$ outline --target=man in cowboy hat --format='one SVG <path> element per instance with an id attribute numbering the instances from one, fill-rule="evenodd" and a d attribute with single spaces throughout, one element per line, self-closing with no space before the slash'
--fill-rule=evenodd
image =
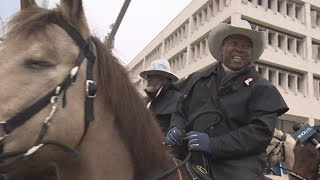
<path id="1" fill-rule="evenodd" d="M 210 53 L 218 62 L 206 71 L 192 74 L 186 81 L 187 85 L 184 91 L 184 95 L 178 103 L 177 110 L 172 116 L 170 129 L 166 137 L 166 143 L 171 145 L 181 143 L 183 137 L 182 132 L 187 131 L 188 148 L 192 153 L 192 164 L 188 164 L 189 168 L 196 167 L 194 170 L 206 175 L 212 176 L 214 180 L 231 180 L 235 179 L 256 180 L 264 179 L 263 174 L 265 163 L 266 155 L 265 151 L 269 143 L 272 138 L 278 117 L 289 110 L 286 103 L 276 88 L 259 74 L 252 65 L 260 57 L 264 50 L 266 45 L 266 34 L 262 32 L 252 30 L 250 24 L 246 21 L 242 20 L 236 25 L 231 25 L 222 23 L 213 28 L 209 35 L 208 42 Z"/>
<path id="2" fill-rule="evenodd" d="M 182 94 L 181 94 L 173 84 L 174 82 L 178 81 L 178 77 L 173 74 L 171 70 L 169 62 L 165 59 L 159 59 L 151 62 L 150 67 L 146 70 L 141 72 L 140 75 L 143 79 L 147 80 L 147 86 L 144 90 L 147 95 L 147 101 L 146 99 L 147 106 L 151 111 L 155 117 L 163 132 L 166 134 L 170 125 L 171 115 L 175 110 L 178 100 Z M 177 158 L 182 159 L 185 155 L 180 151 L 181 147 L 174 146 L 169 148 L 172 154 Z"/>
<path id="3" fill-rule="evenodd" d="M 152 111 L 164 133 L 166 133 L 170 124 L 171 115 L 174 110 L 179 97 L 180 97 L 181 93 L 180 94 L 172 83 L 177 81 L 178 79 L 171 71 L 169 62 L 165 59 L 159 59 L 151 62 L 150 67 L 146 70 L 141 72 L 140 75 L 143 79 L 147 80 L 147 86 L 144 91 L 146 92 L 147 96 L 147 107 Z"/>

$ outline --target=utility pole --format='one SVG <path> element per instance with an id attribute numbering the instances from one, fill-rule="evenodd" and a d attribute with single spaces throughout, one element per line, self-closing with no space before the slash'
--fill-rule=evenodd
<path id="1" fill-rule="evenodd" d="M 131 1 L 132 0 L 125 0 L 125 1 L 119 13 L 115 23 L 113 24 L 112 29 L 110 33 L 111 34 L 108 34 L 106 42 L 106 46 L 109 48 L 113 48 L 113 44 L 115 43 L 113 43 L 115 36 L 115 35 L 121 23 L 124 16 Z"/>
<path id="2" fill-rule="evenodd" d="M 50 0 L 42 0 L 41 7 L 44 8 L 48 8 L 49 6 Z"/>
<path id="3" fill-rule="evenodd" d="M 3 39 L 5 32 L 5 25 L 3 20 L 0 16 L 0 42 L 4 40 L 4 37 Z"/>

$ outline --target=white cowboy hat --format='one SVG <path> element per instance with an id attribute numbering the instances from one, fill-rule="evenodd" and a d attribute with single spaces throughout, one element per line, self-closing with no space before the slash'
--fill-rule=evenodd
<path id="1" fill-rule="evenodd" d="M 150 74 L 156 74 L 161 75 L 168 78 L 173 82 L 176 82 L 178 79 L 179 78 L 172 73 L 171 72 L 170 63 L 165 59 L 159 59 L 151 62 L 151 64 L 147 70 L 141 72 L 140 75 L 143 79 L 147 79 L 147 76 Z"/>
<path id="2" fill-rule="evenodd" d="M 222 60 L 222 56 L 220 50 L 221 46 L 223 42 L 227 37 L 231 35 L 238 34 L 243 35 L 251 39 L 252 43 L 252 49 L 251 60 L 255 61 L 259 59 L 259 58 L 262 54 L 265 48 L 266 44 L 266 34 L 265 32 L 252 30 L 250 23 L 244 20 L 242 20 L 236 25 L 232 25 L 224 23 L 221 23 L 213 28 L 210 33 L 208 39 L 208 44 L 209 50 L 212 55 L 216 60 L 220 61 Z"/>

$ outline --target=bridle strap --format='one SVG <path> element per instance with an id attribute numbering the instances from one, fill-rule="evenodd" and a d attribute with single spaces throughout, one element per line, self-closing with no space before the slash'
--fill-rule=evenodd
<path id="1" fill-rule="evenodd" d="M 75 28 L 65 21 L 61 19 L 58 20 L 56 17 L 52 16 L 48 16 L 48 19 L 53 23 L 57 25 L 63 29 L 74 41 L 80 48 L 82 50 L 87 53 L 84 54 L 87 59 L 94 62 L 95 58 L 94 52 L 90 51 L 90 46 L 88 42 L 84 40 L 82 36 Z"/>
<path id="2" fill-rule="evenodd" d="M 52 145 L 57 147 L 61 149 L 70 156 L 74 159 L 78 159 L 79 157 L 79 155 L 77 151 L 75 151 L 69 147 L 60 143 L 56 141 L 50 140 L 43 140 L 45 141 L 41 141 L 39 145 L 33 147 L 27 150 L 15 152 L 10 152 L 2 154 L 0 154 L 0 159 L 3 159 L 10 158 L 10 160 L 8 160 L 4 163 L 1 163 L 0 166 L 0 173 L 2 173 L 1 171 L 2 167 L 5 167 L 12 164 L 18 160 L 22 159 L 37 151 L 37 149 L 38 149 L 45 145 Z M 32 148 L 36 148 L 35 150 Z M 4 175 L 3 173 L 2 175 Z"/>
<path id="3" fill-rule="evenodd" d="M 295 177 L 296 178 L 300 180 L 307 180 L 307 179 L 300 175 L 291 170 L 284 167 L 279 167 L 282 169 L 287 171 L 289 176 Z"/>
<path id="4" fill-rule="evenodd" d="M 285 142 L 287 137 L 287 135 L 284 131 L 283 134 L 280 138 L 276 136 L 273 136 L 274 138 L 280 141 L 281 141 Z"/>
<path id="5" fill-rule="evenodd" d="M 2 140 L 15 129 L 26 122 L 32 117 L 39 112 L 44 108 L 50 103 L 52 103 L 52 98 L 60 96 L 63 92 L 62 105 L 64 108 L 66 104 L 66 92 L 69 87 L 76 81 L 77 73 L 81 65 L 85 58 L 87 58 L 86 80 L 85 84 L 86 84 L 85 112 L 85 123 L 84 132 L 79 142 L 80 144 L 85 135 L 87 131 L 90 121 L 94 120 L 93 99 L 96 95 L 97 88 L 95 83 L 93 79 L 93 71 L 95 59 L 95 56 L 93 52 L 93 44 L 90 38 L 86 41 L 82 38 L 80 33 L 74 28 L 66 22 L 62 20 L 58 20 L 50 16 L 49 15 L 49 19 L 55 24 L 56 24 L 66 31 L 67 33 L 74 41 L 80 48 L 80 52 L 70 73 L 56 88 L 48 93 L 30 106 L 18 113 L 7 121 L 1 122 L 2 127 L 7 135 L 1 138 Z M 53 145 L 58 147 L 73 157 L 78 157 L 78 153 L 76 151 L 69 147 L 56 141 L 50 140 L 43 140 L 48 131 L 49 125 L 47 122 L 43 124 L 34 146 L 28 150 L 16 152 L 2 153 L 0 156 L 0 160 L 2 159 L 11 158 L 11 160 L 4 164 L 1 164 L 1 166 L 5 166 L 12 163 L 21 158 L 23 158 L 32 154 L 45 145 Z"/>
<path id="6" fill-rule="evenodd" d="M 281 153 L 282 160 L 281 158 L 280 162 L 284 162 L 285 160 L 285 146 L 284 144 L 286 140 L 287 136 L 287 135 L 284 131 L 283 134 L 280 138 L 276 136 L 273 136 L 273 138 L 277 139 L 279 141 L 275 146 L 267 155 L 268 158 L 274 155 L 279 155 L 277 154 Z M 280 145 L 280 149 L 279 152 L 275 154 L 274 152 L 276 148 L 278 148 Z"/>
<path id="7" fill-rule="evenodd" d="M 288 176 L 292 176 L 300 180 L 307 180 L 307 179 L 299 175 L 294 172 L 290 171 L 292 172 L 287 173 L 290 175 Z"/>
<path id="8" fill-rule="evenodd" d="M 84 40 L 79 32 L 74 28 L 66 22 L 62 20 L 58 20 L 52 16 L 48 16 L 49 20 L 55 24 L 56 24 L 66 31 L 67 33 L 74 41 L 80 48 L 80 52 L 78 57 L 74 65 L 79 68 L 83 61 L 85 57 L 88 59 L 87 68 L 87 80 L 86 84 L 90 79 L 93 83 L 93 67 L 95 59 L 95 56 L 92 50 L 93 49 L 91 40 L 87 40 L 91 42 L 89 43 Z M 50 103 L 50 98 L 55 95 L 55 89 L 54 89 L 41 98 L 36 102 L 27 108 L 18 113 L 7 121 L 2 122 L 3 127 L 5 132 L 9 134 L 15 129 L 24 123 L 32 117 L 39 112 Z M 86 97 L 85 106 L 85 118 L 86 124 L 85 128 L 89 127 L 87 124 L 94 119 L 93 112 L 93 100 L 88 100 L 88 97 Z M 61 86 L 61 92 L 64 91 L 64 95 L 63 102 L 64 106 L 66 103 L 66 91 L 75 80 L 75 76 L 73 80 L 69 77 L 71 76 L 67 76 L 59 86 Z"/>
<path id="9" fill-rule="evenodd" d="M 89 40 L 89 43 L 83 39 L 81 34 L 73 27 L 68 23 L 65 21 L 56 19 L 54 16 L 49 16 L 49 20 L 65 30 L 65 31 L 83 51 L 85 54 L 80 53 L 80 55 L 84 55 L 87 59 L 86 80 L 86 92 L 85 107 L 84 112 L 85 110 L 85 129 L 83 135 L 80 142 L 81 142 L 88 129 L 89 122 L 90 122 L 95 119 L 94 118 L 93 98 L 95 97 L 96 89 L 97 91 L 96 85 L 93 79 L 93 69 L 95 61 L 95 56 L 93 52 L 93 49 L 92 40 Z M 76 66 L 80 66 L 82 62 L 76 61 L 75 67 Z M 85 58 L 77 58 L 82 60 Z"/>
<path id="10" fill-rule="evenodd" d="M 28 120 L 32 117 L 39 112 L 50 103 L 50 101 L 51 97 L 55 95 L 55 89 L 54 89 L 41 98 L 36 102 L 27 108 L 21 111 L 14 116 L 8 120 L 2 123 L 3 128 L 6 133 L 9 134 L 15 129 L 26 122 Z M 62 89 L 67 89 L 70 85 L 69 80 L 68 82 L 69 77 L 66 77 L 60 85 Z"/>

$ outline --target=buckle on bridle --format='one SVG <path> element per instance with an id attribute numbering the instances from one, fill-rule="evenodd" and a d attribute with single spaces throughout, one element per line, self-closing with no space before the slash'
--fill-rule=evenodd
<path id="1" fill-rule="evenodd" d="M 91 80 L 86 80 L 86 96 L 89 98 L 95 98 L 96 96 L 97 89 L 97 85 L 96 85 L 95 81 Z"/>

